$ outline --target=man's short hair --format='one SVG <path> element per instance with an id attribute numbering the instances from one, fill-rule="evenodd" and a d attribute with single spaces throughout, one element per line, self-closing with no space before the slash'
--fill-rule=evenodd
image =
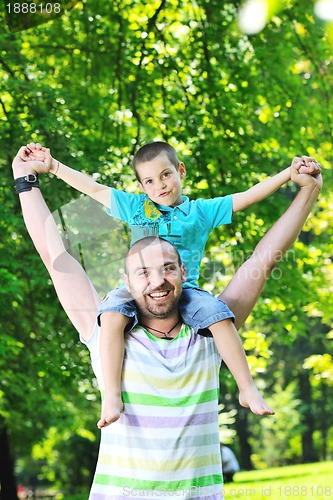
<path id="1" fill-rule="evenodd" d="M 169 241 L 161 237 L 157 236 L 148 236 L 138 240 L 134 242 L 128 250 L 125 256 L 124 261 L 124 271 L 128 276 L 127 261 L 128 257 L 133 254 L 136 249 L 139 253 L 140 250 L 154 244 L 161 243 L 166 243 L 170 245 L 175 251 L 177 255 L 179 267 L 182 265 L 181 257 L 176 247 Z"/>
<path id="2" fill-rule="evenodd" d="M 140 179 L 136 168 L 138 164 L 153 160 L 155 158 L 161 154 L 165 153 L 173 166 L 178 170 L 179 166 L 179 160 L 176 151 L 172 146 L 167 143 L 160 141 L 156 141 L 154 142 L 148 143 L 141 147 L 136 153 L 133 159 L 132 166 L 136 177 L 139 182 Z"/>

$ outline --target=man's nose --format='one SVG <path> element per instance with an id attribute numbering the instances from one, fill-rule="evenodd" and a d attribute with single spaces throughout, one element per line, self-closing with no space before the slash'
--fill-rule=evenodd
<path id="1" fill-rule="evenodd" d="M 151 271 L 149 277 L 150 285 L 156 288 L 157 287 L 163 285 L 165 281 L 164 275 L 163 271 L 159 271 L 155 270 L 156 271 Z"/>

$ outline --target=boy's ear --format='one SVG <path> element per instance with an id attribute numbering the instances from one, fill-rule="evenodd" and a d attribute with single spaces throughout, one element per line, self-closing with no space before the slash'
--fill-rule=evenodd
<path id="1" fill-rule="evenodd" d="M 184 178 L 186 175 L 186 168 L 184 163 L 183 162 L 179 162 L 178 167 L 179 174 L 181 178 Z"/>
<path id="2" fill-rule="evenodd" d="M 141 191 L 145 192 L 144 189 L 144 188 L 141 182 L 139 181 L 137 181 L 137 185 L 138 185 Z"/>

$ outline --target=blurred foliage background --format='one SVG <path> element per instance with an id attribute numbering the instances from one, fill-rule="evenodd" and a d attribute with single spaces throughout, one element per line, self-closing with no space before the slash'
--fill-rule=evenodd
<path id="1" fill-rule="evenodd" d="M 91 0 L 78 4 L 62 16 L 33 28 L 11 33 L 7 25 L 4 7 L 0 13 L 3 25 L 0 36 L 0 166 L 1 282 L 0 393 L 1 499 L 15 498 L 14 483 L 45 484 L 64 495 L 88 493 L 100 439 L 96 424 L 101 406 L 86 350 L 59 305 L 50 280 L 27 235 L 13 186 L 10 164 L 20 145 L 36 140 L 51 148 L 53 155 L 61 161 L 98 178 L 100 182 L 131 191 L 137 190 L 130 166 L 132 154 L 147 141 L 162 140 L 172 143 L 187 167 L 184 195 L 207 198 L 241 191 L 288 166 L 294 156 L 314 155 L 323 166 L 324 189 L 300 236 L 271 277 L 251 317 L 241 332 L 255 379 L 276 412 L 276 416 L 261 420 L 238 407 L 235 383 L 226 369 L 221 370 L 221 437 L 232 445 L 245 469 L 330 459 L 333 454 L 332 400 L 333 372 L 332 347 L 333 332 L 332 197 L 333 55 L 332 24 L 317 17 L 314 1 L 267 1 L 263 25 L 252 32 L 239 24 L 240 12 L 246 2 L 211 0 Z M 218 294 L 266 231 L 294 198 L 297 188 L 289 183 L 264 202 L 235 216 L 232 224 L 218 229 L 211 235 L 202 268 L 202 287 Z M 80 198 L 76 217 L 85 240 L 83 258 L 90 259 L 88 271 L 103 295 L 114 283 L 116 271 L 105 272 L 120 244 L 126 246 L 125 228 L 114 228 L 103 211 L 89 218 Z M 52 210 L 73 214 L 69 207 L 80 195 L 51 175 L 41 178 L 42 190 Z M 79 253 L 80 235 L 73 243 Z M 66 220 L 76 228 L 73 215 Z"/>

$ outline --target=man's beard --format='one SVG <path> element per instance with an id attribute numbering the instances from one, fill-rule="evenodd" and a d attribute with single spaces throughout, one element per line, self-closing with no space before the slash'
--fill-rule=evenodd
<path id="1" fill-rule="evenodd" d="M 170 300 L 166 303 L 154 303 L 152 298 L 151 300 L 147 294 L 141 295 L 139 300 L 136 300 L 136 305 L 139 312 L 141 316 L 145 316 L 151 318 L 164 319 L 168 317 L 173 313 L 178 310 L 178 304 L 180 298 L 176 297 Z"/>
<path id="2" fill-rule="evenodd" d="M 154 304 L 145 302 L 145 307 L 144 311 L 141 311 L 147 316 L 153 318 L 164 319 L 168 317 L 173 313 L 178 310 L 178 300 L 174 299 L 167 304 L 168 305 L 164 304 Z"/>

